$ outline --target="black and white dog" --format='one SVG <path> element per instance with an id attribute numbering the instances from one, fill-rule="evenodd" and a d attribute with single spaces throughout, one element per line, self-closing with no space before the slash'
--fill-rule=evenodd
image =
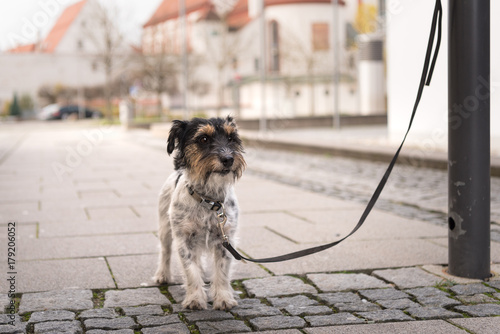
<path id="1" fill-rule="evenodd" d="M 195 118 L 190 121 L 174 121 L 169 134 L 167 150 L 169 154 L 176 151 L 174 162 L 175 172 L 168 178 L 161 191 L 159 202 L 159 235 L 161 246 L 158 269 L 153 279 L 159 283 L 167 283 L 170 279 L 170 261 L 173 247 L 178 251 L 184 272 L 186 295 L 182 304 L 185 309 L 207 309 L 207 295 L 204 288 L 203 271 L 200 258 L 204 251 L 212 255 L 214 266 L 209 293 L 215 309 L 227 310 L 237 305 L 230 282 L 231 256 L 222 245 L 223 238 L 227 237 L 230 242 L 234 240 L 238 218 L 238 205 L 233 186 L 236 180 L 240 178 L 246 165 L 243 155 L 242 143 L 238 135 L 236 125 L 231 117 L 204 119 Z M 224 225 L 219 225 L 221 217 L 228 218 Z"/>

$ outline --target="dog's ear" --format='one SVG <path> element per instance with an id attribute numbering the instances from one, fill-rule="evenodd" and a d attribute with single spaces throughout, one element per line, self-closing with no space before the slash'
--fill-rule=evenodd
<path id="1" fill-rule="evenodd" d="M 176 120 L 174 120 L 172 126 L 170 130 L 169 135 L 167 142 L 167 151 L 169 155 L 173 152 L 178 145 L 178 144 L 182 139 L 185 133 L 186 128 L 188 122 L 184 121 Z M 176 147 L 176 143 L 177 141 L 177 145 Z"/>

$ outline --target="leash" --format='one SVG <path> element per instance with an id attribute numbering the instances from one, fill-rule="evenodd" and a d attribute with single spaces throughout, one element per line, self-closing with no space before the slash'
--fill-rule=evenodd
<path id="1" fill-rule="evenodd" d="M 441 0 L 436 0 L 426 54 L 422 73 L 417 95 L 412 112 L 408 128 L 399 147 L 393 157 L 387 169 L 374 192 L 359 220 L 357 224 L 349 234 L 337 241 L 330 243 L 274 257 L 259 259 L 253 259 L 242 256 L 237 250 L 233 248 L 224 232 L 224 225 L 227 219 L 222 203 L 218 202 L 222 206 L 214 205 L 214 201 L 207 201 L 207 207 L 211 206 L 213 211 L 216 211 L 219 221 L 218 225 L 221 230 L 223 242 L 223 246 L 232 254 L 235 259 L 259 263 L 281 262 L 306 256 L 328 249 L 342 242 L 356 232 L 364 223 L 366 219 L 375 205 L 392 171 L 411 128 L 419 103 L 421 99 L 424 86 L 430 84 L 433 72 L 439 51 L 441 41 L 442 9 Z M 437 31 L 436 45 L 433 53 L 433 46 Z"/>

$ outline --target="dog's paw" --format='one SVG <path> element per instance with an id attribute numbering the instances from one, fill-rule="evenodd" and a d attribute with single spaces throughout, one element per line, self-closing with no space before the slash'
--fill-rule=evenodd
<path id="1" fill-rule="evenodd" d="M 207 305 L 206 301 L 200 300 L 184 300 L 184 301 L 182 304 L 183 308 L 193 310 L 203 310 L 207 309 Z"/>
<path id="2" fill-rule="evenodd" d="M 232 296 L 231 298 L 225 299 L 215 299 L 213 302 L 213 309 L 216 310 L 224 310 L 224 311 L 232 309 L 233 307 L 238 305 L 238 303 Z"/>
<path id="3" fill-rule="evenodd" d="M 158 272 L 154 275 L 153 280 L 154 282 L 160 284 L 167 284 L 170 280 L 170 275 L 166 273 L 162 273 Z"/>

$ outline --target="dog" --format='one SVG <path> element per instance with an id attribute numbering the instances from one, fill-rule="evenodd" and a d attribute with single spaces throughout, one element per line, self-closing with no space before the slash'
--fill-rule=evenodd
<path id="1" fill-rule="evenodd" d="M 173 121 L 167 142 L 167 151 L 169 155 L 176 151 L 174 158 L 174 172 L 168 178 L 162 188 L 159 200 L 159 236 L 161 247 L 158 268 L 153 279 L 158 283 L 167 283 L 170 279 L 170 265 L 173 246 L 177 251 L 183 268 L 186 293 L 182 306 L 187 309 L 206 309 L 208 300 L 204 285 L 201 256 L 205 251 L 212 255 L 214 265 L 209 294 L 213 301 L 213 309 L 227 310 L 237 305 L 231 285 L 230 276 L 231 256 L 222 245 L 223 237 L 234 243 L 238 219 L 238 204 L 233 185 L 241 176 L 246 166 L 242 142 L 238 134 L 236 125 L 231 116 L 226 118 L 215 118 L 207 119 L 195 118 L 190 121 Z M 224 218 L 228 218 L 224 225 L 219 225 Z"/>

